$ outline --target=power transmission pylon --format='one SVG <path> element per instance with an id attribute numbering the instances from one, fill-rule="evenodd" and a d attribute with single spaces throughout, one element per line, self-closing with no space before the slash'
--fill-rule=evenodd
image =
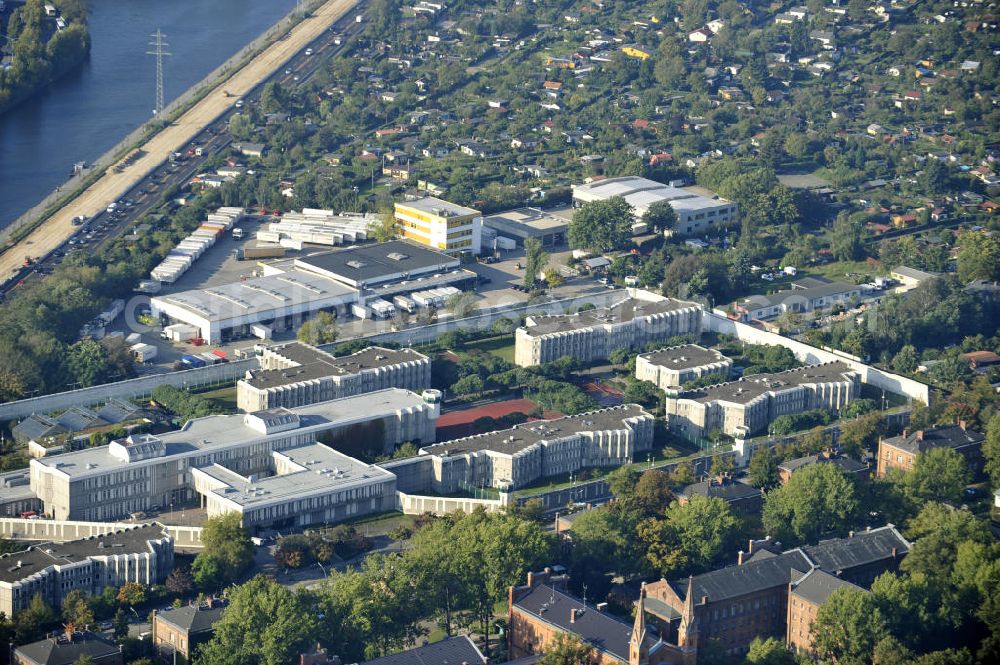
<path id="1" fill-rule="evenodd" d="M 173 55 L 163 50 L 169 45 L 164 40 L 165 35 L 158 29 L 152 36 L 153 40 L 148 44 L 154 49 L 145 53 L 148 55 L 154 55 L 156 58 L 156 98 L 154 111 L 154 115 L 159 115 L 162 111 L 164 106 L 163 65 L 163 57 Z"/>

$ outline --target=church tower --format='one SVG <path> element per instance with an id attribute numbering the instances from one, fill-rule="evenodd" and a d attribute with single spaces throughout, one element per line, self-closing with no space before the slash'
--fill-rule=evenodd
<path id="1" fill-rule="evenodd" d="M 645 601 L 646 595 L 645 582 L 640 589 L 640 595 L 637 607 L 634 625 L 629 644 L 629 665 L 647 665 L 648 661 L 648 650 L 645 646 L 647 634 L 645 620 Z"/>
<path id="2" fill-rule="evenodd" d="M 685 665 L 692 665 L 696 662 L 698 645 L 698 628 L 694 605 L 693 577 L 689 577 L 689 581 L 678 636 L 678 645 L 681 649 L 683 654 L 683 661 Z"/>

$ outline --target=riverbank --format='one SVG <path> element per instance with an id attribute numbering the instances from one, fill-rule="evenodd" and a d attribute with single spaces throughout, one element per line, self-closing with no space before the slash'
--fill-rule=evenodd
<path id="1" fill-rule="evenodd" d="M 179 107 L 165 128 L 148 127 L 138 135 L 139 143 L 115 149 L 118 156 L 140 146 L 144 155 L 120 171 L 109 169 L 92 174 L 94 182 L 71 193 L 27 227 L 18 228 L 15 232 L 20 241 L 9 244 L 0 258 L 0 282 L 5 282 L 18 274 L 22 266 L 24 255 L 46 256 L 64 243 L 76 231 L 71 222 L 75 215 L 91 215 L 121 197 L 166 159 L 168 155 L 184 146 L 205 127 L 233 106 L 232 97 L 243 96 L 273 74 L 299 51 L 313 41 L 356 5 L 358 0 L 331 0 L 289 30 L 285 38 L 275 35 L 268 39 L 258 54 L 248 56 L 249 61 L 239 65 L 235 73 L 229 68 L 212 83 L 192 96 L 198 100 L 187 99 L 188 110 Z"/>
<path id="2" fill-rule="evenodd" d="M 58 8 L 56 14 L 47 15 L 40 0 L 30 0 L 25 6 L 14 11 L 10 16 L 8 26 L 19 26 L 12 40 L 12 54 L 10 67 L 0 71 L 0 115 L 10 111 L 39 93 L 56 81 L 77 69 L 86 62 L 91 46 L 90 36 L 86 21 L 86 14 L 75 4 L 78 0 L 65 0 L 74 8 L 64 16 Z M 43 43 L 43 36 L 50 35 Z"/>

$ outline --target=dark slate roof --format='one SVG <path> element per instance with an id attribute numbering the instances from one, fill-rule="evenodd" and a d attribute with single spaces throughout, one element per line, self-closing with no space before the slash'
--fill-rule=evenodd
<path id="1" fill-rule="evenodd" d="M 906 436 L 898 436 L 883 440 L 887 444 L 915 454 L 924 452 L 932 448 L 942 447 L 957 448 L 977 443 L 981 443 L 985 438 L 982 433 L 964 429 L 957 425 L 945 425 L 911 433 Z"/>
<path id="2" fill-rule="evenodd" d="M 847 581 L 830 574 L 820 569 L 813 569 L 798 580 L 791 583 L 794 594 L 814 604 L 819 605 L 823 604 L 834 591 L 841 587 L 847 587 L 857 589 L 861 588 Z"/>
<path id="3" fill-rule="evenodd" d="M 806 546 L 802 548 L 815 565 L 833 574 L 892 557 L 893 547 L 899 557 L 909 551 L 909 544 L 891 525 L 868 531 L 859 532 L 848 538 L 827 540 L 813 546 Z"/>
<path id="4" fill-rule="evenodd" d="M 485 663 L 485 658 L 469 637 L 464 635 L 446 639 L 442 641 L 408 650 L 400 653 L 384 656 L 370 661 L 366 661 L 365 665 L 461 665 L 465 663 L 472 665 Z"/>
<path id="5" fill-rule="evenodd" d="M 54 420 L 42 414 L 33 414 L 23 420 L 12 429 L 12 433 L 17 440 L 22 441 L 37 440 L 44 437 L 65 433 L 66 430 Z"/>
<path id="6" fill-rule="evenodd" d="M 839 456 L 830 458 L 819 455 L 809 455 L 784 462 L 778 467 L 793 473 L 802 468 L 818 463 L 833 463 L 847 473 L 856 473 L 868 468 L 868 465 L 859 462 L 850 458 Z"/>
<path id="7" fill-rule="evenodd" d="M 893 547 L 899 557 L 909 551 L 909 544 L 892 525 L 857 533 L 847 538 L 829 540 L 778 554 L 765 550 L 756 551 L 744 564 L 711 571 L 693 578 L 693 588 L 696 602 L 707 595 L 709 602 L 716 602 L 790 583 L 795 578 L 793 571 L 803 574 L 817 567 L 834 574 L 892 557 Z M 686 596 L 688 580 L 670 582 L 673 589 L 681 599 Z"/>
<path id="8" fill-rule="evenodd" d="M 589 643 L 597 649 L 625 662 L 629 660 L 629 643 L 633 627 L 611 616 L 598 611 L 592 606 L 584 606 L 583 602 L 548 585 L 542 584 L 535 587 L 513 605 L 520 610 L 535 617 L 565 632 L 573 634 L 583 641 Z M 570 621 L 570 609 L 584 610 L 583 615 L 578 615 L 575 622 Z M 655 641 L 647 633 L 646 644 L 650 649 L 655 645 Z"/>
<path id="9" fill-rule="evenodd" d="M 214 625 L 222 616 L 227 607 L 217 600 L 213 607 L 203 606 L 194 606 L 190 605 L 163 611 L 157 614 L 158 619 L 171 625 L 190 635 L 214 631 Z"/>
<path id="10" fill-rule="evenodd" d="M 727 481 L 720 484 L 715 478 L 697 483 L 687 485 L 678 492 L 678 496 L 685 498 L 697 495 L 722 498 L 728 502 L 762 496 L 761 490 L 750 485 L 736 481 Z"/>
<path id="11" fill-rule="evenodd" d="M 757 552 L 749 561 L 745 561 L 743 565 L 731 566 L 693 577 L 693 589 L 696 604 L 706 595 L 709 602 L 718 602 L 731 598 L 788 584 L 791 580 L 791 571 L 796 570 L 803 574 L 812 569 L 811 562 L 799 548 L 779 555 L 766 551 Z M 688 580 L 681 580 L 670 583 L 679 597 L 685 598 Z"/>
<path id="12" fill-rule="evenodd" d="M 107 640 L 93 633 L 77 633 L 72 641 L 63 639 L 51 638 L 17 647 L 15 653 L 22 661 L 36 665 L 72 665 L 83 655 L 88 655 L 96 660 L 119 652 L 118 646 Z"/>
<path id="13" fill-rule="evenodd" d="M 98 417 L 107 422 L 115 424 L 138 417 L 143 412 L 142 408 L 124 400 L 111 398 L 97 414 Z"/>

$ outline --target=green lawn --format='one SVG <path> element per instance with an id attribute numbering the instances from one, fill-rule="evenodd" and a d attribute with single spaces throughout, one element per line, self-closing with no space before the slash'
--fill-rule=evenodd
<path id="1" fill-rule="evenodd" d="M 487 352 L 497 356 L 512 364 L 514 363 L 514 356 L 515 348 L 513 336 L 505 336 L 464 343 L 464 350 L 469 351 L 475 349 Z"/>
<path id="2" fill-rule="evenodd" d="M 233 412 L 237 411 L 237 399 L 235 386 L 229 386 L 200 393 L 200 396 L 204 397 L 229 412 Z"/>

